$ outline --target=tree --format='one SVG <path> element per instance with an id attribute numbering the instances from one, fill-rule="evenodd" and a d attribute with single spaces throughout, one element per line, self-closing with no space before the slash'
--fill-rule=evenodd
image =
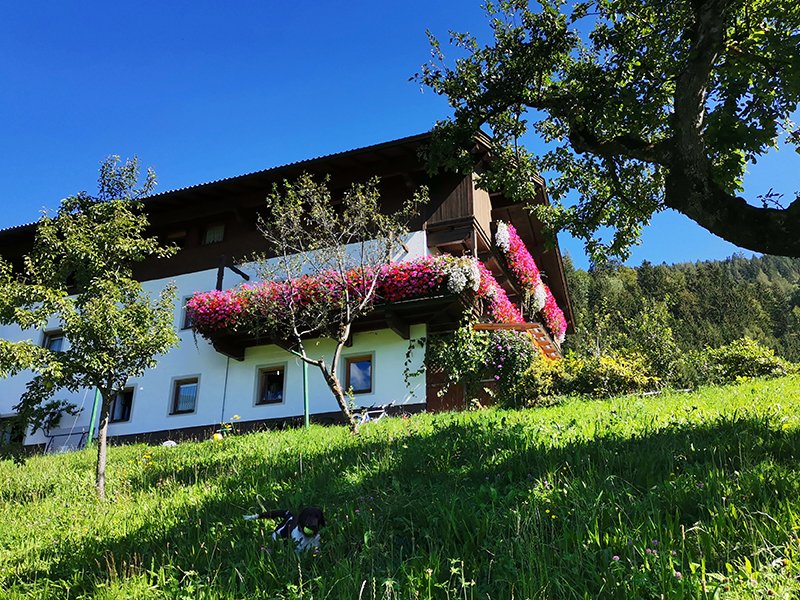
<path id="1" fill-rule="evenodd" d="M 469 162 L 468 149 L 477 130 L 486 124 L 493 135 L 491 161 L 482 183 L 520 200 L 533 198 L 533 172 L 556 171 L 550 190 L 555 206 L 536 210 L 553 229 L 564 229 L 585 241 L 587 251 L 594 259 L 612 255 L 624 257 L 653 213 L 669 207 L 689 217 L 709 231 L 741 247 L 770 254 L 800 257 L 800 198 L 783 207 L 780 194 L 764 189 L 748 202 L 741 195 L 746 167 L 782 142 L 800 151 L 800 131 L 791 119 L 800 99 L 800 5 L 794 0 L 602 0 L 567 3 L 562 0 L 540 0 L 538 10 L 530 10 L 527 0 L 507 0 L 486 3 L 494 40 L 484 47 L 469 33 L 451 33 L 451 41 L 461 54 L 452 67 L 447 65 L 438 40 L 429 34 L 434 56 L 415 78 L 450 100 L 454 117 L 437 125 L 437 141 L 428 152 L 432 167 L 459 167 Z M 521 138 L 531 130 L 549 144 L 545 154 L 536 157 L 521 145 Z M 580 195 L 576 206 L 567 207 L 562 203 L 570 191 Z M 614 231 L 612 239 L 601 239 L 608 227 Z"/>
<path id="2" fill-rule="evenodd" d="M 129 378 L 138 376 L 155 365 L 157 355 L 164 353 L 178 341 L 173 322 L 174 288 L 168 287 L 153 299 L 133 277 L 133 265 L 149 257 L 166 257 L 175 252 L 173 248 L 162 247 L 156 238 L 144 236 L 149 222 L 141 209 L 141 200 L 156 184 L 151 170 L 139 188 L 139 167 L 137 158 L 121 163 L 116 155 L 103 162 L 100 171 L 98 195 L 92 196 L 84 192 L 63 200 L 55 216 L 46 215 L 39 221 L 31 254 L 25 258 L 22 277 L 16 278 L 4 266 L 2 319 L 4 323 L 17 322 L 22 328 L 41 327 L 49 320 L 57 320 L 69 346 L 58 352 L 36 347 L 30 342 L 7 346 L 15 357 L 9 370 L 32 366 L 37 371 L 15 409 L 33 428 L 47 426 L 47 417 L 53 414 L 51 398 L 60 389 L 75 391 L 82 388 L 97 388 L 102 399 L 99 419 L 96 488 L 100 499 L 105 498 L 106 442 L 111 406 Z M 54 408 L 64 409 L 63 402 Z"/>
<path id="3" fill-rule="evenodd" d="M 381 267 L 389 263 L 402 245 L 402 238 L 407 232 L 406 224 L 424 200 L 426 193 L 423 189 L 406 202 L 398 213 L 387 215 L 380 213 L 379 180 L 374 178 L 363 184 L 354 184 L 343 195 L 340 202 L 335 202 L 328 187 L 328 181 L 319 184 L 307 173 L 294 182 L 284 182 L 282 189 L 276 185 L 267 199 L 267 215 L 260 220 L 260 229 L 270 248 L 271 258 L 261 257 L 259 273 L 264 280 L 282 282 L 273 288 L 280 297 L 260 295 L 259 302 L 280 302 L 280 309 L 262 311 L 273 316 L 272 322 L 256 324 L 294 355 L 319 370 L 336 400 L 352 431 L 356 432 L 356 422 L 338 374 L 342 350 L 350 338 L 354 322 L 372 309 L 376 300 L 376 289 L 382 273 Z M 306 341 L 316 337 L 327 337 L 335 343 L 329 359 L 310 348 Z"/>

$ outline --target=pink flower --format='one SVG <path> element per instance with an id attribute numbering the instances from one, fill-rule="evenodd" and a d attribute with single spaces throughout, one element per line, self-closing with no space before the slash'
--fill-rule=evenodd
<path id="1" fill-rule="evenodd" d="M 559 344 L 563 343 L 567 326 L 563 312 L 558 306 L 549 288 L 543 283 L 540 272 L 533 258 L 512 224 L 504 224 L 503 243 L 497 245 L 504 253 L 508 267 L 529 298 L 534 302 L 534 307 L 536 311 L 542 310 L 545 325 Z M 542 294 L 542 288 L 544 292 L 544 305 L 540 305 Z"/>
<path id="2" fill-rule="evenodd" d="M 330 272 L 283 281 L 268 281 L 256 284 L 247 284 L 235 289 L 197 293 L 187 303 L 187 310 L 196 331 L 207 337 L 221 331 L 270 332 L 280 322 L 288 307 L 292 305 L 301 320 L 304 315 L 313 319 L 315 307 L 324 304 L 330 306 L 342 302 L 346 291 L 350 298 L 362 298 L 369 288 L 373 278 L 377 278 L 373 305 L 453 293 L 448 291 L 448 279 L 452 273 L 464 273 L 466 259 L 445 255 L 436 255 L 402 262 L 351 270 L 345 273 Z M 463 287 L 462 295 L 472 294 L 483 301 L 488 316 L 496 322 L 506 323 L 523 322 L 523 316 L 485 266 L 477 260 L 475 264 L 479 278 L 476 292 L 469 286 Z"/>

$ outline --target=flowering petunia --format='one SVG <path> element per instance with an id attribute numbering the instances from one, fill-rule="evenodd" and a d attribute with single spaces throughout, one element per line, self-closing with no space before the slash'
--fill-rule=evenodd
<path id="1" fill-rule="evenodd" d="M 247 284 L 231 290 L 196 293 L 187 303 L 187 310 L 196 331 L 207 336 L 225 330 L 231 331 L 268 330 L 290 306 L 301 314 L 306 310 L 310 316 L 318 305 L 335 306 L 344 302 L 345 292 L 350 299 L 363 297 L 375 276 L 377 280 L 374 299 L 375 304 L 387 303 L 446 294 L 471 294 L 484 301 L 487 313 L 492 320 L 503 323 L 524 321 L 522 315 L 510 301 L 489 270 L 477 259 L 470 257 L 456 257 L 449 255 L 437 255 L 340 273 L 328 272 L 314 276 L 306 275 L 293 280 L 279 281 L 267 281 L 256 284 Z"/>
<path id="2" fill-rule="evenodd" d="M 563 312 L 557 304 L 550 290 L 542 280 L 541 273 L 527 248 L 512 224 L 507 224 L 501 221 L 497 225 L 495 237 L 495 244 L 503 254 L 510 270 L 524 291 L 527 303 L 533 313 L 542 311 L 545 325 L 558 343 L 563 343 L 566 331 L 566 321 Z"/>

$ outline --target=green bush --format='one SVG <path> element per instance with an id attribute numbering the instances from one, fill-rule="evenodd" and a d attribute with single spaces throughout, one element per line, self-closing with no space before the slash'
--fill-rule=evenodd
<path id="1" fill-rule="evenodd" d="M 647 359 L 638 353 L 612 353 L 597 356 L 583 357 L 569 355 L 564 360 L 563 368 L 564 372 L 560 385 L 564 393 L 597 397 L 602 397 L 648 390 L 657 386 L 660 380 L 651 374 Z"/>
<path id="2" fill-rule="evenodd" d="M 489 381 L 492 395 L 497 403 L 506 406 L 520 406 L 525 404 L 527 398 L 518 391 L 520 380 L 539 352 L 528 334 L 515 331 L 474 331 L 469 323 L 451 334 L 429 338 L 426 355 L 426 367 L 434 372 L 444 373 L 450 384 L 464 384 L 468 398 L 479 396 Z"/>
<path id="3" fill-rule="evenodd" d="M 562 383 L 564 375 L 564 360 L 552 360 L 545 357 L 539 352 L 519 379 L 512 393 L 517 405 L 538 406 L 552 404 L 557 396 L 562 394 Z"/>
<path id="4" fill-rule="evenodd" d="M 727 345 L 716 348 L 708 348 L 695 354 L 695 360 L 698 370 L 699 383 L 719 384 L 733 382 L 741 378 L 764 377 L 776 377 L 785 375 L 796 370 L 796 366 L 776 356 L 773 350 L 760 344 L 749 337 L 744 337 Z"/>
<path id="5" fill-rule="evenodd" d="M 643 329 L 641 349 L 608 350 L 600 354 L 584 356 L 570 351 L 563 359 L 554 361 L 541 356 L 527 334 L 511 331 L 477 332 L 466 326 L 449 335 L 434 338 L 430 341 L 426 358 L 427 369 L 444 373 L 451 384 L 464 384 L 468 398 L 479 397 L 490 381 L 490 394 L 498 404 L 508 407 L 517 407 L 550 404 L 560 396 L 578 395 L 598 398 L 647 391 L 663 387 L 695 387 L 699 385 L 729 383 L 741 378 L 782 376 L 797 370 L 797 366 L 774 355 L 774 351 L 748 338 L 743 338 L 726 346 L 682 355 L 675 345 L 669 343 L 672 334 L 657 325 L 657 319 L 651 319 Z M 658 359 L 657 347 L 663 346 L 665 356 Z"/>
<path id="6" fill-rule="evenodd" d="M 541 357 L 533 360 L 530 366 L 523 374 L 515 391 L 515 395 L 526 399 L 526 405 L 539 405 L 551 403 L 556 396 L 579 395 L 594 397 L 604 397 L 653 389 L 660 383 L 660 379 L 652 374 L 648 360 L 638 353 L 613 353 L 596 356 L 582 357 L 570 352 L 564 359 L 554 361 Z"/>

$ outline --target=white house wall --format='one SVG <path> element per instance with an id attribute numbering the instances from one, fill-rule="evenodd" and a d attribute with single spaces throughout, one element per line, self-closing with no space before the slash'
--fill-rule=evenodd
<path id="1" fill-rule="evenodd" d="M 180 338 L 179 345 L 157 360 L 159 365 L 127 383 L 134 391 L 130 421 L 109 424 L 109 436 L 121 436 L 212 425 L 230 421 L 237 414 L 241 422 L 294 417 L 303 414 L 302 366 L 296 358 L 274 345 L 248 348 L 243 362 L 230 359 L 216 352 L 209 342 L 180 327 L 184 320 L 184 299 L 199 291 L 213 290 L 216 284 L 217 269 L 211 269 L 166 279 L 142 282 L 144 290 L 155 295 L 170 282 L 176 286 L 175 324 Z M 354 334 L 352 347 L 345 348 L 339 374 L 344 382 L 344 359 L 348 356 L 371 354 L 373 358 L 372 393 L 354 395 L 354 402 L 361 407 L 379 404 L 409 405 L 425 403 L 425 377 L 422 373 L 405 380 L 404 371 L 409 342 L 388 329 Z M 66 400 L 83 409 L 76 417 L 64 415 L 58 429 L 49 433 L 58 437 L 55 445 L 73 446 L 81 434 L 88 431 L 94 392 L 89 389 L 74 393 L 60 392 L 53 398 Z M 286 365 L 284 401 L 278 404 L 255 405 L 260 367 Z M 309 366 L 309 399 L 311 414 L 338 411 L 338 406 L 318 370 Z M 195 412 L 170 415 L 175 380 L 197 376 L 199 380 Z M 9 416 L 31 377 L 29 372 L 0 381 L 0 416 Z M 399 256 L 400 260 L 424 256 L 427 252 L 424 231 L 410 233 L 405 242 L 409 252 Z M 25 339 L 41 343 L 44 332 L 31 330 L 24 332 L 17 327 L 0 327 L 2 338 L 15 341 Z M 312 356 L 317 352 L 329 362 L 334 346 L 330 340 L 309 341 Z M 419 371 L 424 357 L 424 347 L 414 346 L 408 371 Z M 232 271 L 226 270 L 223 288 L 235 287 L 243 280 Z M 46 444 L 49 438 L 41 432 L 26 436 L 25 444 Z M 411 326 L 411 340 L 426 336 L 426 325 Z"/>

